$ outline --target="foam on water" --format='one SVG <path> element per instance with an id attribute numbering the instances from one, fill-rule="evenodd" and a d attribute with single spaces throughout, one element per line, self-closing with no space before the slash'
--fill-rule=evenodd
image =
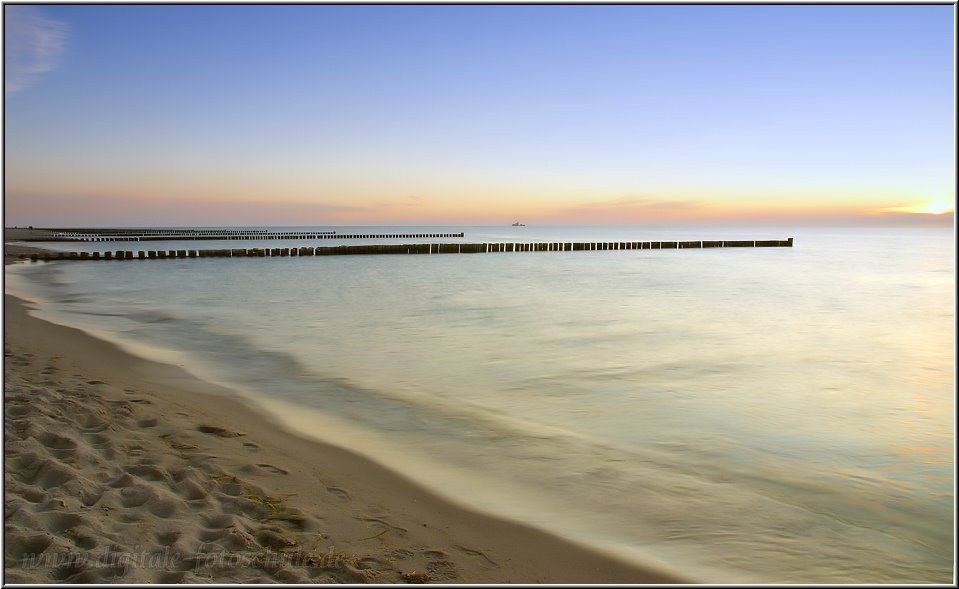
<path id="1" fill-rule="evenodd" d="M 953 545 L 954 262 L 951 231 L 800 231 L 792 249 L 582 252 L 424 256 L 222 259 L 40 264 L 8 270 L 11 287 L 43 300 L 58 321 L 92 329 L 109 338 L 161 351 L 207 380 L 227 385 L 272 411 L 303 432 L 359 450 L 468 505 L 507 515 L 595 545 L 665 562 L 708 582 L 950 582 Z M 450 228 L 467 232 L 465 241 L 707 239 L 709 231 L 570 228 Z M 781 232 L 724 231 L 719 238 L 785 238 Z"/>

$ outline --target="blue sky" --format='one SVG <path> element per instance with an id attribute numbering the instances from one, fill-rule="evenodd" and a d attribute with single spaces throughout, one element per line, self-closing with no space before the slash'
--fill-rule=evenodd
<path id="1" fill-rule="evenodd" d="M 910 221 L 955 202 L 953 6 L 898 6 L 349 6 L 5 5 L 6 223 L 61 224 L 87 216 L 109 223 L 280 223 L 503 222 L 515 217 L 536 222 L 728 221 L 885 222 L 893 218 Z M 21 52 L 10 44 L 32 39 Z"/>

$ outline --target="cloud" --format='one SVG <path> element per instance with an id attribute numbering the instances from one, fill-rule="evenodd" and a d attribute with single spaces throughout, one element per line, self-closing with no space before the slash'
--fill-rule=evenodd
<path id="1" fill-rule="evenodd" d="M 55 69 L 63 52 L 68 34 L 68 23 L 46 18 L 37 7 L 28 5 L 6 5 L 4 9 L 5 37 L 4 62 L 5 93 L 22 91 L 37 81 L 42 74 Z"/>
<path id="2" fill-rule="evenodd" d="M 919 205 L 881 208 L 874 212 L 877 214 L 882 215 L 889 214 L 918 214 L 923 215 L 948 213 L 954 210 L 954 206 L 944 201 L 938 201 Z"/>

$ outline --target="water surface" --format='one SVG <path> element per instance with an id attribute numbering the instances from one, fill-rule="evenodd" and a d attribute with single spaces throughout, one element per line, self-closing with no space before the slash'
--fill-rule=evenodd
<path id="1" fill-rule="evenodd" d="M 47 315 L 182 364 L 200 377 L 224 384 L 280 413 L 292 427 L 363 452 L 454 499 L 621 553 L 662 563 L 707 582 L 951 582 L 953 557 L 954 307 L 955 268 L 952 230 L 732 230 L 613 228 L 428 228 L 430 232 L 464 230 L 466 237 L 445 242 L 797 238 L 794 248 L 499 253 L 495 254 L 262 258 L 32 264 L 8 270 L 8 289 L 42 299 Z M 287 247 L 305 242 L 62 244 L 63 249 L 195 249 L 203 247 Z"/>

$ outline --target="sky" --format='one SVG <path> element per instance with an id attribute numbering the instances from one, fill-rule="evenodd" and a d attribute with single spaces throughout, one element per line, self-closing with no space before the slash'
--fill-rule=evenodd
<path id="1" fill-rule="evenodd" d="M 501 224 L 519 220 L 528 224 L 953 225 L 956 181 L 954 9 L 953 5 L 483 5 L 479 6 L 247 5 L 5 5 L 4 10 L 4 225 L 36 226 Z"/>

